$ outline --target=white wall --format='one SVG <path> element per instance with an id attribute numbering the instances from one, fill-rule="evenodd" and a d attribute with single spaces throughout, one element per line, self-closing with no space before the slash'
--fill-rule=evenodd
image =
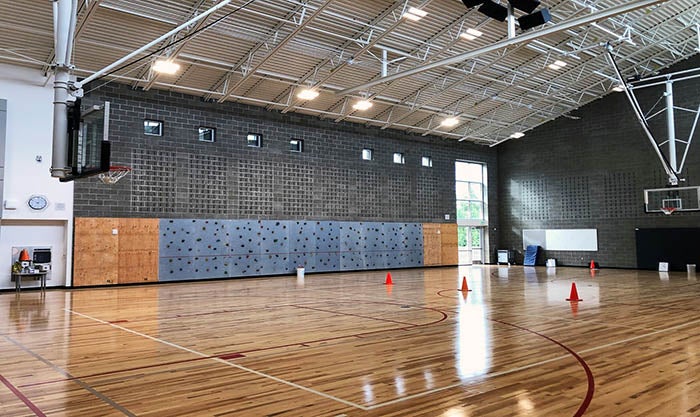
<path id="1" fill-rule="evenodd" d="M 0 224 L 0 288 L 10 288 L 14 286 L 10 281 L 11 251 L 12 246 L 52 246 L 55 259 L 65 258 L 60 269 L 54 266 L 49 286 L 65 285 L 70 282 L 71 257 L 73 213 L 73 183 L 61 183 L 50 176 L 53 114 L 53 79 L 47 79 L 40 71 L 0 64 L 0 98 L 7 100 L 7 117 L 4 183 L 2 213 Z M 35 194 L 45 196 L 50 203 L 43 211 L 34 211 L 26 204 L 29 197 Z"/>

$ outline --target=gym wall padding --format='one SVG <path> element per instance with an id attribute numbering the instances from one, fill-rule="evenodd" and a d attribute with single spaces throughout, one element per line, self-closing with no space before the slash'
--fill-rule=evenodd
<path id="1" fill-rule="evenodd" d="M 700 264 L 700 228 L 644 228 L 635 231 L 636 241 L 637 268 L 657 270 L 659 262 L 668 262 L 670 271 L 687 271 L 687 264 Z"/>

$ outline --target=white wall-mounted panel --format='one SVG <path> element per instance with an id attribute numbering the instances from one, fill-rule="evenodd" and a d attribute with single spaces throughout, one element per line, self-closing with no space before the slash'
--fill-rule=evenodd
<path id="1" fill-rule="evenodd" d="M 523 248 L 529 245 L 537 245 L 546 250 L 567 251 L 598 251 L 597 229 L 527 229 L 523 231 Z"/>

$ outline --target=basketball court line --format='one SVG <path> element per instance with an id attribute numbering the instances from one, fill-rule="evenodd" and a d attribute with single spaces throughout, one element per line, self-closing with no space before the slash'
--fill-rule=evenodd
<path id="1" fill-rule="evenodd" d="M 68 309 L 63 309 L 68 312 L 145 338 L 191 353 L 200 357 L 213 360 L 231 367 L 247 372 L 317 395 L 321 397 L 365 411 L 369 411 L 451 389 L 455 389 L 464 386 L 473 380 L 499 377 L 529 369 L 549 363 L 573 357 L 568 354 L 498 372 L 486 374 L 456 383 L 403 397 L 369 406 L 354 403 L 277 377 L 240 365 L 222 359 L 216 356 L 213 357 L 197 351 L 160 339 L 81 313 Z M 584 354 L 667 332 L 700 323 L 700 319 L 693 321 L 613 342 L 575 352 L 579 354 Z"/>
<path id="2" fill-rule="evenodd" d="M 8 380 L 4 376 L 0 375 L 0 381 L 20 400 L 38 417 L 46 417 L 46 415 L 27 397 L 15 386 Z"/>
<path id="3" fill-rule="evenodd" d="M 531 314 L 505 313 L 506 316 L 521 317 L 526 317 L 539 318 L 551 320 L 556 321 L 568 321 L 572 323 L 604 324 L 607 327 L 625 328 L 627 329 L 645 331 L 654 331 L 659 329 L 642 327 L 613 324 L 606 322 L 601 319 L 592 319 L 578 318 L 574 319 L 572 318 L 551 316 Z"/>
<path id="4" fill-rule="evenodd" d="M 443 316 L 439 319 L 428 323 L 414 324 L 409 324 L 403 327 L 394 328 L 364 332 L 332 337 L 297 342 L 283 345 L 278 345 L 260 348 L 221 353 L 197 358 L 166 362 L 150 365 L 135 367 L 103 372 L 94 374 L 81 375 L 80 377 L 72 377 L 76 379 L 81 378 L 84 379 L 107 375 L 172 365 L 197 361 L 202 360 L 219 358 L 227 360 L 227 356 L 259 352 L 270 350 L 281 349 L 297 346 L 303 346 L 307 347 L 315 343 L 320 343 L 357 337 L 362 337 L 380 333 L 398 331 L 440 323 L 447 318 L 447 314 L 434 308 L 416 307 L 418 308 L 438 312 Z M 21 387 L 29 387 L 39 385 L 43 385 L 65 381 L 71 378 L 45 381 L 21 385 Z M 108 320 L 107 323 L 113 324 L 122 322 L 137 323 L 142 320 L 125 320 L 117 322 Z M 293 307 L 296 305 L 288 304 L 280 304 L 275 307 Z M 91 326 L 102 326 L 103 322 L 97 322 Z M 363 302 L 385 304 L 384 302 L 370 301 Z M 346 313 L 335 312 L 335 314 L 350 315 Z M 86 327 L 86 325 L 79 325 L 75 327 Z M 318 301 L 309 304 L 317 305 Z"/>
<path id="5" fill-rule="evenodd" d="M 68 309 L 63 309 L 72 314 L 107 325 L 162 344 L 181 350 L 185 351 L 198 356 L 213 360 L 231 367 L 269 379 L 318 396 L 355 408 L 365 411 L 367 411 L 367 407 L 309 388 L 274 376 L 221 359 L 217 357 L 213 357 L 186 347 L 145 334 L 96 318 Z"/>
<path id="6" fill-rule="evenodd" d="M 115 409 L 130 417 L 137 417 L 136 415 L 98 391 L 83 381 L 75 377 L 67 371 L 59 367 L 47 359 L 46 359 L 33 351 L 21 343 L 6 335 L 2 334 L 1 336 L 6 340 L 18 347 L 26 353 L 48 366 L 60 374 L 65 376 L 68 379 L 75 382 L 84 389 Z"/>

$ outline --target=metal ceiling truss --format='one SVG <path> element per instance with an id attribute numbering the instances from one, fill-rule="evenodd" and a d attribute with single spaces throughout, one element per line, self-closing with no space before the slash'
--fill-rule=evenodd
<path id="1" fill-rule="evenodd" d="M 607 41 L 615 45 L 614 54 L 622 73 L 649 76 L 700 51 L 700 4 L 695 0 L 642 1 L 616 0 L 541 0 L 552 13 L 552 22 L 509 38 L 505 25 L 485 18 L 456 0 L 231 0 L 229 5 L 201 20 L 181 26 L 213 2 L 205 0 L 76 0 L 80 5 L 75 31 L 75 73 L 92 79 L 119 80 L 147 90 L 151 88 L 175 90 L 219 101 L 239 101 L 285 112 L 298 112 L 331 119 L 479 143 L 496 146 L 516 131 L 526 131 L 558 117 L 573 117 L 571 111 L 608 93 L 619 81 L 598 49 Z M 29 0 L 1 0 L 0 25 L 11 32 L 0 50 L 0 62 L 48 70 L 53 56 L 51 11 L 43 4 Z M 147 65 L 158 57 L 177 60 L 182 72 L 172 76 L 158 75 Z M 304 101 L 294 95 L 299 87 L 315 88 L 322 94 L 314 101 Z M 428 15 L 416 22 L 402 18 L 410 6 L 425 10 Z M 469 28 L 481 30 L 483 37 L 466 41 L 459 35 Z M 357 111 L 352 105 L 359 99 L 368 99 L 375 105 L 367 110 Z M 441 126 L 442 117 L 458 116 L 460 123 L 453 127 Z M 569 65 L 556 72 L 545 67 L 555 60 L 564 60 Z M 131 58 L 105 72 L 99 69 L 125 55 Z M 178 30 L 161 39 L 161 34 L 180 26 Z M 134 51 L 140 44 L 152 46 Z"/>

